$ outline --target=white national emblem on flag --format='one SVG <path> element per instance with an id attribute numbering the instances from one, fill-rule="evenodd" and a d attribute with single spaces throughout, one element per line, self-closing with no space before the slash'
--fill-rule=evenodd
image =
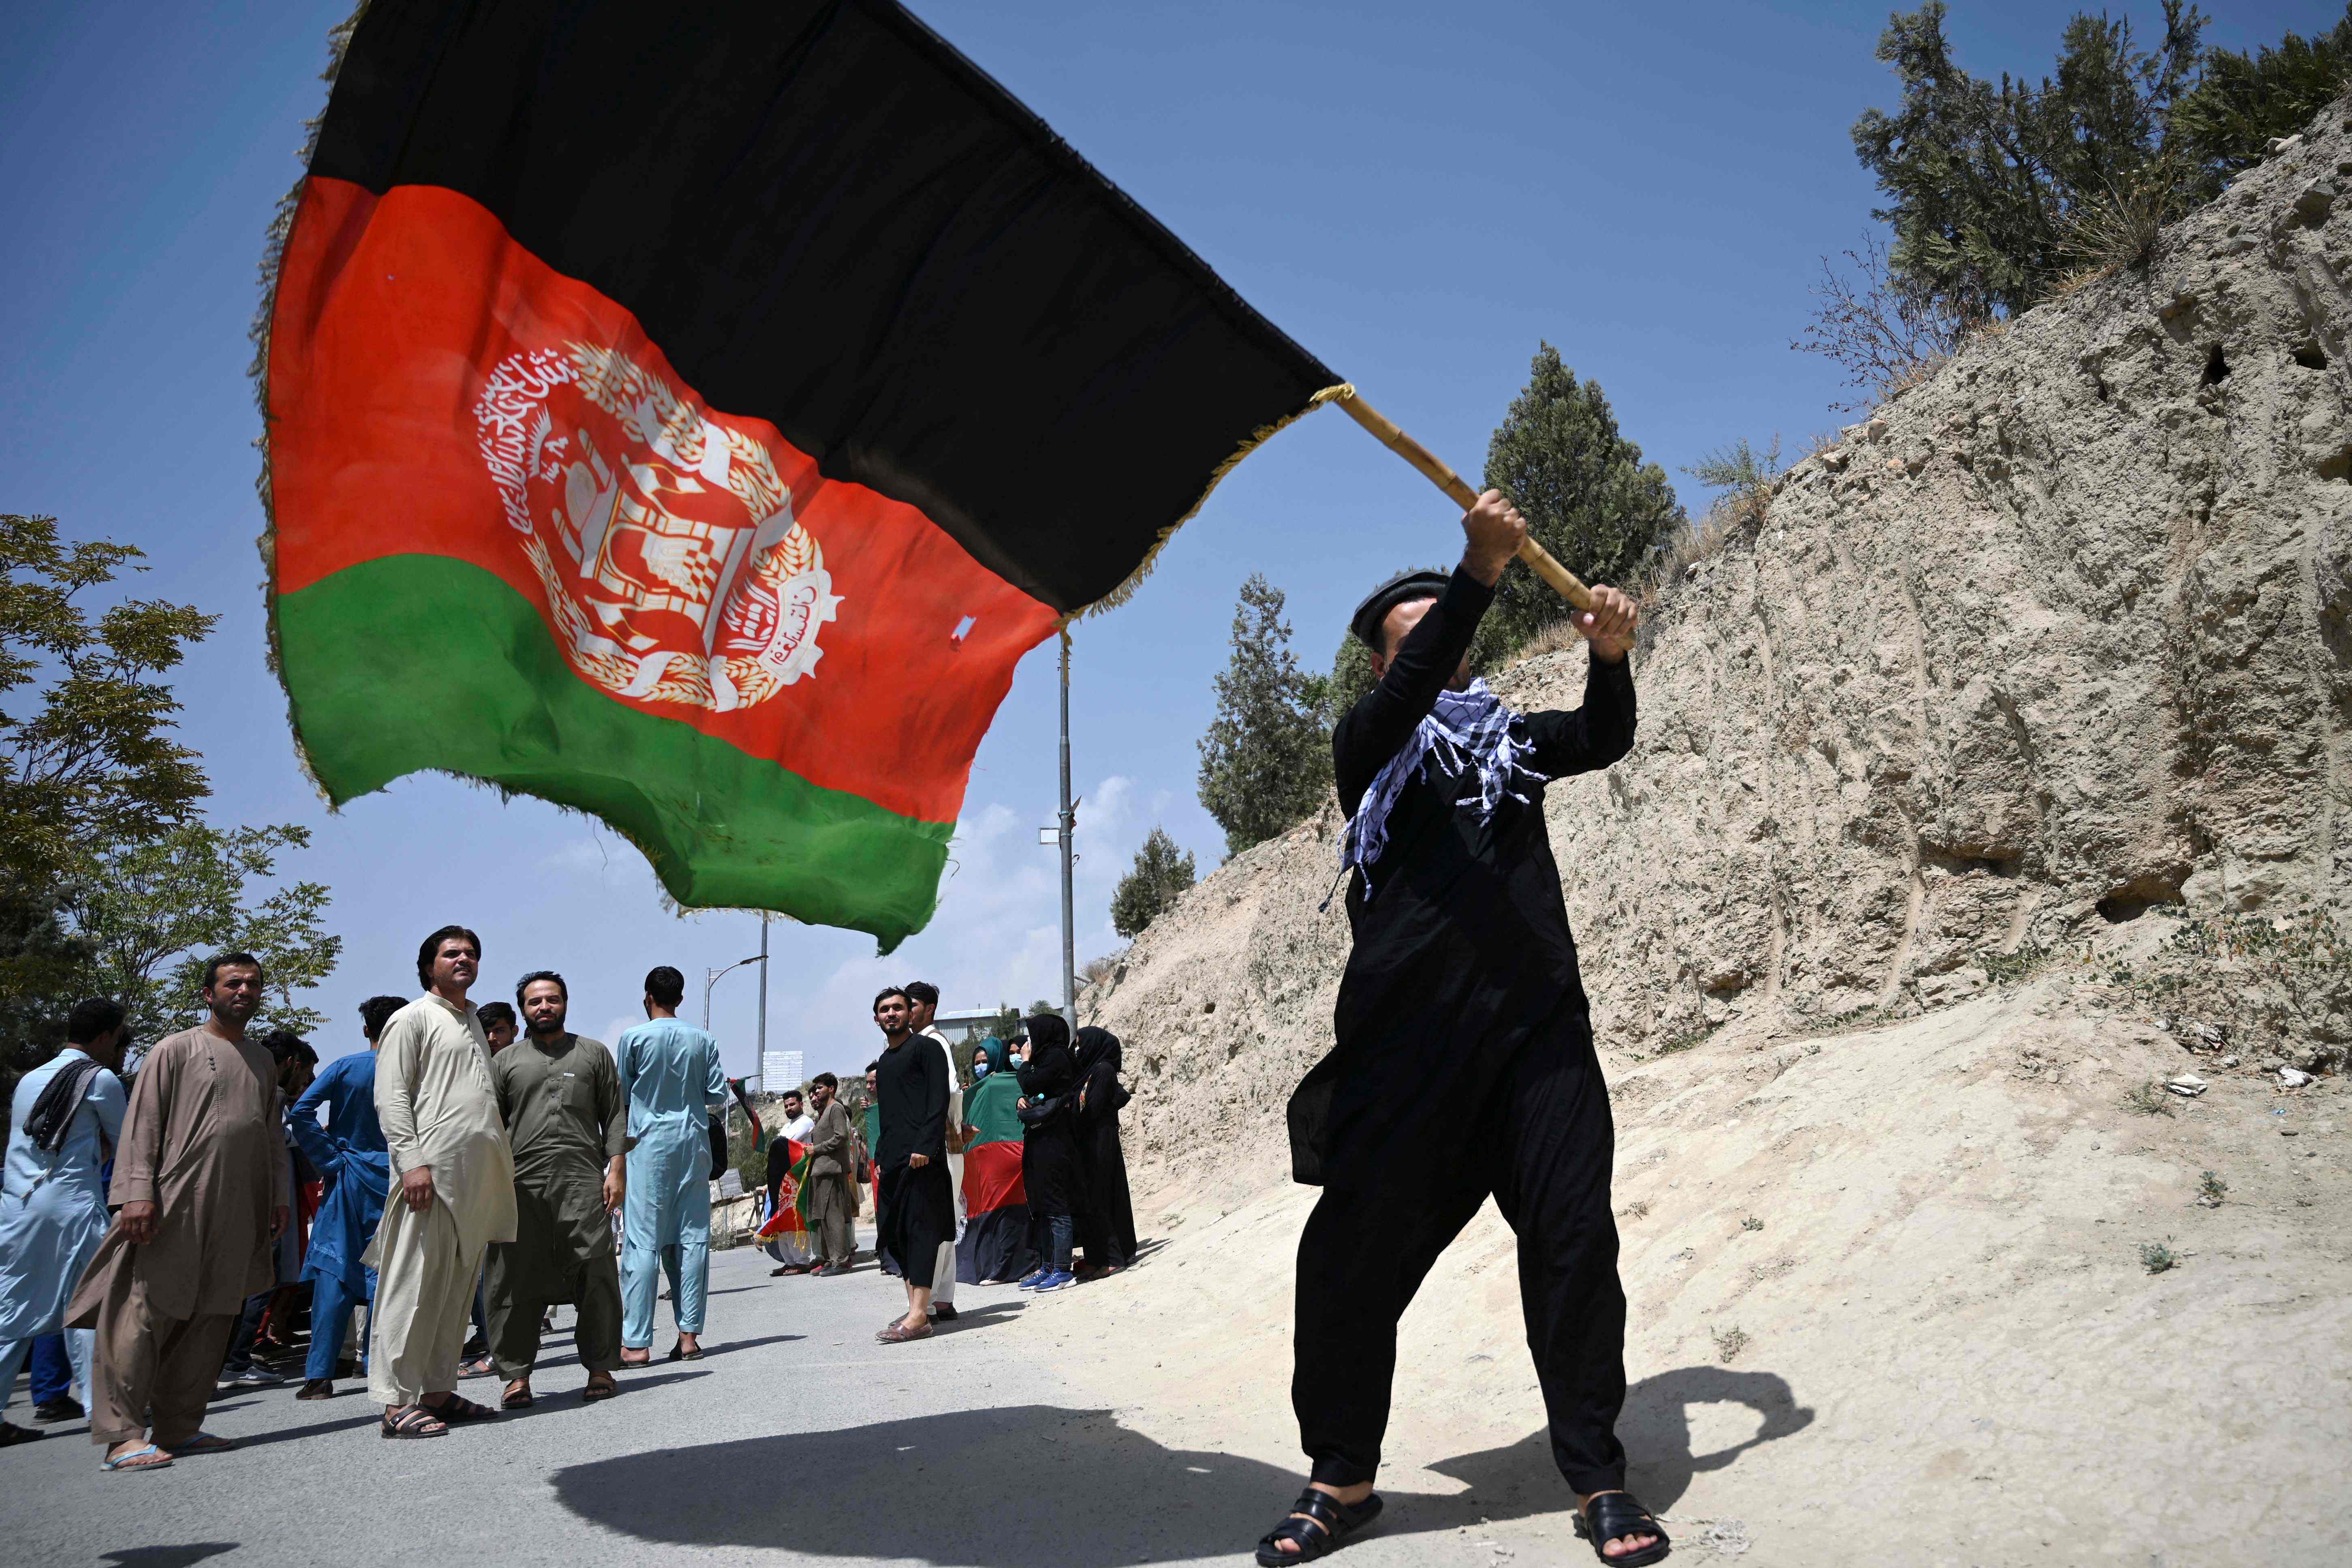
<path id="1" fill-rule="evenodd" d="M 816 541 L 793 517 L 792 495 L 765 445 L 730 421 L 713 416 L 617 351 L 579 342 L 508 355 L 487 378 L 476 405 L 478 445 L 505 511 L 540 581 L 567 659 L 580 675 L 617 696 L 728 711 L 760 702 L 814 670 L 820 628 L 840 606 Z"/>

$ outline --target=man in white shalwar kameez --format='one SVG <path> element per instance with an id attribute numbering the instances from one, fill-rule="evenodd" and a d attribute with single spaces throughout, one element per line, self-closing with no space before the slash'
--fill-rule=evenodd
<path id="1" fill-rule="evenodd" d="M 479 969 L 479 942 L 472 931 L 453 925 L 435 932 L 420 948 L 418 969 L 427 991 L 388 1019 L 380 1037 L 374 1093 L 394 1184 L 368 1259 L 378 1270 L 377 1296 L 370 1317 L 369 1396 L 386 1407 L 382 1428 L 387 1437 L 426 1437 L 445 1435 L 450 1424 L 494 1418 L 496 1413 L 455 1393 L 475 1289 L 488 1242 L 516 1239 L 517 1210 L 513 1161 L 491 1074 L 488 1040 L 467 994 Z"/>
<path id="2" fill-rule="evenodd" d="M 805 1142 L 815 1126 L 814 1118 L 806 1112 L 801 1090 L 792 1088 L 782 1094 L 782 1121 L 770 1145 L 766 1183 L 768 1211 L 761 1219 L 772 1218 L 779 1204 L 781 1180 L 788 1173 L 789 1142 Z M 780 1235 L 764 1243 L 763 1249 L 779 1263 L 771 1277 L 808 1272 L 816 1261 L 811 1234 L 805 1231 Z"/>

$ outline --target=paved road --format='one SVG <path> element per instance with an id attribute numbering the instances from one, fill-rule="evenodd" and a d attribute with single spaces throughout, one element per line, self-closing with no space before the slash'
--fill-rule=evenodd
<path id="1" fill-rule="evenodd" d="M 1100 1310 L 1083 1288 L 1034 1301 L 1008 1289 L 961 1289 L 962 1319 L 927 1342 L 886 1349 L 872 1339 L 904 1297 L 867 1262 L 847 1279 L 770 1280 L 766 1258 L 745 1249 L 714 1257 L 708 1358 L 624 1375 L 622 1399 L 584 1406 L 565 1312 L 537 1378 L 537 1406 L 425 1442 L 384 1442 L 358 1384 L 330 1403 L 297 1403 L 292 1384 L 222 1397 L 208 1426 L 242 1447 L 144 1475 L 102 1473 L 85 1427 L 51 1427 L 48 1440 L 0 1453 L 0 1563 L 59 1568 L 445 1563 L 504 1568 L 589 1563 L 929 1563 L 1015 1568 L 1248 1562 L 1244 1549 L 1298 1485 L 1295 1472 L 1222 1453 L 1171 1451 L 1076 1395 L 1053 1366 L 1041 1318 Z M 1467 1500 L 1433 1500 L 1335 1560 L 1349 1568 L 1504 1562 Z M 1575 1560 L 1588 1549 L 1511 1531 L 1512 1566 Z M 499 1385 L 483 1378 L 465 1391 L 491 1403 Z M 9 1414 L 27 1420 L 21 1383 Z"/>

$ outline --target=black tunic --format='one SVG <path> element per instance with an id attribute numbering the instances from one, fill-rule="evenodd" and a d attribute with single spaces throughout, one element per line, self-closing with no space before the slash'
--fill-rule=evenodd
<path id="1" fill-rule="evenodd" d="M 879 1174 L 880 1212 L 877 1217 L 877 1248 L 897 1260 L 911 1285 L 934 1286 L 938 1249 L 953 1237 L 953 1195 L 946 1159 L 945 1126 L 949 1095 L 946 1058 L 927 1037 L 911 1036 L 884 1052 L 877 1074 L 878 1144 L 874 1155 Z M 928 1164 L 918 1170 L 908 1163 L 913 1154 L 925 1155 Z"/>
<path id="2" fill-rule="evenodd" d="M 1079 1030 L 1081 1078 L 1084 1103 L 1076 1111 L 1076 1138 L 1087 1209 L 1078 1220 L 1078 1238 L 1090 1265 L 1123 1267 L 1133 1261 L 1138 1246 L 1118 1121 L 1118 1108 L 1126 1095 L 1117 1080 L 1122 1059 L 1118 1038 L 1103 1029 L 1090 1027 Z"/>
<path id="3" fill-rule="evenodd" d="M 1024 1098 L 1033 1103 L 1068 1094 L 1073 1100 L 1043 1123 L 1029 1122 L 1024 1145 L 1024 1166 L 1028 1203 L 1033 1216 L 1074 1216 L 1082 1211 L 1082 1186 L 1074 1127 L 1078 1075 L 1075 1058 L 1066 1043 L 1041 1026 L 1061 1022 L 1048 1015 L 1029 1020 L 1032 1039 L 1031 1058 L 1015 1068 Z"/>
<path id="4" fill-rule="evenodd" d="M 1475 772 L 1440 786 L 1433 761 L 1401 792 L 1388 818 L 1386 850 L 1370 870 L 1373 895 L 1367 900 L 1363 873 L 1351 875 L 1346 903 L 1354 940 L 1335 1006 L 1335 1048 L 1304 1079 L 1288 1107 L 1294 1176 L 1304 1184 L 1323 1184 L 1332 1133 L 1362 1098 L 1415 1097 L 1423 1049 L 1441 1040 L 1450 1053 L 1474 1052 L 1473 1078 L 1497 1070 L 1532 1032 L 1565 1020 L 1586 1026 L 1590 1014 L 1537 786 L 1525 804 L 1506 797 L 1486 822 L 1457 803 L 1478 789 Z M 1494 591 L 1457 569 L 1444 593 L 1405 639 L 1384 679 L 1339 721 L 1333 742 L 1338 797 L 1351 817 L 1369 785 L 1434 706 L 1468 646 Z M 1610 766 L 1631 748 L 1636 717 L 1629 663 L 1592 661 L 1581 710 L 1524 715 L 1533 770 L 1555 778 Z"/>
<path id="5" fill-rule="evenodd" d="M 1355 942 L 1335 1006 L 1336 1046 L 1293 1095 L 1290 1121 L 1296 1175 L 1324 1187 L 1300 1238 L 1295 1305 L 1293 1403 L 1314 1481 L 1341 1487 L 1372 1479 L 1381 1461 L 1400 1319 L 1433 1263 L 1490 1195 L 1517 1236 L 1522 1307 L 1558 1467 L 1579 1493 L 1622 1487 L 1625 1455 L 1612 1430 L 1624 1396 L 1624 1310 L 1610 1201 L 1613 1131 L 1538 785 L 1526 804 L 1505 799 L 1487 821 L 1456 805 L 1476 779 L 1448 780 L 1429 763 L 1395 800 L 1383 857 L 1349 889 Z M 1334 743 L 1340 799 L 1351 810 L 1447 684 L 1492 592 L 1459 571 L 1403 645 L 1382 682 L 1341 721 Z M 1581 710 L 1524 716 L 1535 771 L 1555 777 L 1608 765 L 1629 749 L 1633 725 L 1633 681 L 1623 664 L 1594 662 Z"/>

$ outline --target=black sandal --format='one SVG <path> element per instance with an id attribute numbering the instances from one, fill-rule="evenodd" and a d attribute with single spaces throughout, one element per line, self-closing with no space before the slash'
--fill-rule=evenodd
<path id="1" fill-rule="evenodd" d="M 416 1405 L 397 1407 L 385 1413 L 380 1426 L 381 1436 L 389 1439 L 418 1439 L 437 1437 L 447 1435 L 449 1427 L 425 1405 Z"/>
<path id="2" fill-rule="evenodd" d="M 497 1419 L 499 1412 L 463 1397 L 453 1394 L 441 1405 L 420 1406 L 448 1426 Z"/>
<path id="3" fill-rule="evenodd" d="M 1335 1550 L 1358 1530 L 1372 1521 L 1383 1509 L 1382 1500 L 1374 1492 L 1354 1506 L 1344 1503 L 1329 1493 L 1309 1485 L 1294 1504 L 1291 1514 L 1258 1542 L 1255 1557 L 1262 1568 L 1282 1568 L 1285 1564 L 1310 1563 Z M 1283 1542 L 1296 1543 L 1297 1551 L 1284 1551 Z"/>
<path id="4" fill-rule="evenodd" d="M 1670 1553 L 1671 1541 L 1657 1521 L 1628 1493 L 1621 1489 L 1593 1494 L 1589 1504 L 1590 1518 L 1582 1509 L 1578 1513 L 1578 1531 L 1602 1562 L 1619 1568 L 1635 1568 L 1664 1560 Z M 1608 1555 L 1601 1548 L 1610 1540 L 1650 1534 L 1657 1537 L 1652 1545 L 1615 1556 Z"/>

